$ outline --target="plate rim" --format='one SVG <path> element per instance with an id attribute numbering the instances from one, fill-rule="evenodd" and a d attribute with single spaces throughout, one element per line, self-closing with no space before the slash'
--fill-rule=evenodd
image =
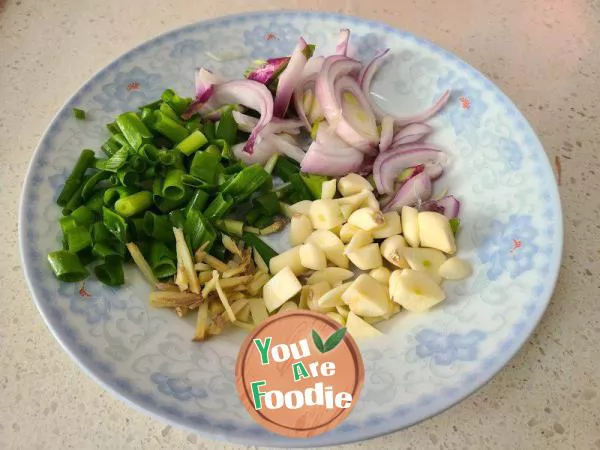
<path id="1" fill-rule="evenodd" d="M 292 9 L 281 9 L 229 14 L 176 27 L 154 36 L 123 52 L 93 74 L 59 107 L 48 124 L 31 156 L 24 178 L 19 202 L 18 223 L 19 249 L 23 273 L 32 298 L 46 326 L 63 349 L 81 370 L 113 396 L 143 414 L 161 422 L 199 434 L 208 438 L 241 444 L 272 447 L 292 444 L 296 448 L 348 444 L 386 435 L 411 427 L 444 412 L 469 397 L 489 383 L 517 354 L 525 344 L 539 324 L 552 298 L 559 276 L 564 249 L 564 216 L 557 182 L 549 187 L 551 198 L 556 214 L 555 256 L 546 278 L 553 278 L 541 295 L 537 309 L 527 322 L 515 345 L 503 353 L 498 362 L 468 389 L 451 398 L 446 406 L 432 408 L 420 417 L 399 427 L 392 423 L 383 430 L 368 432 L 369 428 L 363 428 L 361 434 L 348 436 L 324 434 L 311 439 L 294 439 L 273 435 L 266 438 L 226 434 L 198 428 L 176 421 L 162 412 L 155 411 L 130 399 L 122 387 L 111 385 L 89 366 L 78 350 L 70 346 L 64 330 L 58 327 L 60 321 L 53 319 L 33 280 L 35 275 L 29 259 L 23 224 L 27 221 L 24 202 L 31 189 L 31 174 L 40 157 L 42 146 L 51 135 L 62 114 L 76 98 L 102 75 L 128 56 L 170 35 L 190 30 L 202 25 L 233 21 L 255 17 L 275 18 L 279 16 L 294 18 L 333 19 L 341 22 L 360 23 L 372 28 L 404 37 L 409 37 L 418 43 L 434 49 L 445 57 L 455 61 L 494 89 L 530 130 L 534 140 L 545 155 L 547 163 L 544 168 L 552 173 L 550 156 L 546 151 L 534 127 L 506 93 L 481 72 L 458 56 L 426 38 L 393 26 L 385 22 L 341 13 Z"/>

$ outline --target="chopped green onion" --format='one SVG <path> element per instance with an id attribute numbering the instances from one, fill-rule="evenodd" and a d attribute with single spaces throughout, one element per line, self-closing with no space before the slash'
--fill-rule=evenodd
<path id="1" fill-rule="evenodd" d="M 198 152 L 195 154 L 190 167 L 190 175 L 191 175 L 210 184 L 216 183 L 217 176 L 220 171 L 220 155 L 216 155 L 207 151 L 202 152 Z"/>
<path id="2" fill-rule="evenodd" d="M 136 264 L 140 270 L 142 274 L 151 285 L 154 286 L 158 283 L 158 280 L 153 273 L 151 268 L 142 254 L 138 246 L 134 243 L 131 242 L 126 244 L 128 250 L 133 260 Z"/>
<path id="3" fill-rule="evenodd" d="M 268 215 L 273 216 L 280 213 L 279 199 L 275 193 L 271 192 L 270 193 L 266 193 L 256 197 L 253 201 L 264 213 Z"/>
<path id="4" fill-rule="evenodd" d="M 205 137 L 203 133 L 198 130 L 195 130 L 187 137 L 177 144 L 176 148 L 180 151 L 187 156 L 189 156 L 198 150 L 208 142 L 207 138 Z"/>
<path id="5" fill-rule="evenodd" d="M 238 127 L 237 123 L 233 117 L 231 109 L 228 109 L 221 113 L 220 118 L 216 127 L 215 135 L 216 139 L 221 139 L 231 146 L 237 142 L 237 137 Z"/>
<path id="6" fill-rule="evenodd" d="M 150 266 L 155 276 L 160 279 L 166 278 L 172 276 L 177 272 L 176 257 L 175 253 L 164 244 L 161 242 L 153 242 L 151 246 L 149 261 Z M 172 229 L 171 230 L 171 234 L 173 234 Z"/>
<path id="7" fill-rule="evenodd" d="M 219 193 L 203 213 L 210 220 L 214 220 L 222 218 L 229 210 L 233 205 L 233 199 L 230 197 Z"/>
<path id="8" fill-rule="evenodd" d="M 162 101 L 167 102 L 176 113 L 180 115 L 185 111 L 191 102 L 191 99 L 187 98 L 183 98 L 176 94 L 176 92 L 171 89 L 166 89 L 161 96 Z"/>
<path id="9" fill-rule="evenodd" d="M 131 112 L 127 112 L 118 116 L 116 120 L 117 125 L 131 147 L 136 151 L 144 144 L 150 142 L 154 138 L 152 134 L 136 113 Z"/>
<path id="10" fill-rule="evenodd" d="M 174 210 L 170 212 L 169 212 L 168 216 L 171 223 L 173 227 L 179 228 L 183 228 L 186 219 L 186 215 L 184 211 L 185 210 L 178 209 L 180 210 Z"/>
<path id="11" fill-rule="evenodd" d="M 178 143 L 185 139 L 189 134 L 188 130 L 176 121 L 167 116 L 162 111 L 155 110 L 149 118 L 148 125 L 153 129 L 167 138 L 174 143 Z"/>
<path id="12" fill-rule="evenodd" d="M 70 216 L 76 221 L 78 225 L 85 226 L 90 226 L 94 222 L 95 218 L 93 213 L 90 209 L 83 205 L 82 205 L 72 212 Z"/>
<path id="13" fill-rule="evenodd" d="M 295 200 L 294 203 L 301 200 L 314 200 L 315 198 L 302 179 L 301 174 L 297 173 L 290 176 L 289 180 L 293 187 L 295 196 Z"/>
<path id="14" fill-rule="evenodd" d="M 76 253 L 86 248 L 92 244 L 91 237 L 89 230 L 83 226 L 78 226 L 71 229 L 65 233 L 65 238 L 66 236 L 68 250 L 73 253 Z"/>
<path id="15" fill-rule="evenodd" d="M 274 153 L 267 161 L 264 166 L 265 171 L 270 174 L 272 173 L 279 157 L 279 153 Z"/>
<path id="16" fill-rule="evenodd" d="M 75 219 L 71 216 L 66 216 L 59 219 L 59 224 L 63 233 L 63 234 L 74 228 L 78 226 L 78 225 Z"/>
<path id="17" fill-rule="evenodd" d="M 161 242 L 174 242 L 174 236 L 172 230 L 173 225 L 169 219 L 169 217 L 165 215 L 158 215 L 150 211 L 146 211 L 143 220 L 143 226 L 146 234 Z"/>
<path id="18" fill-rule="evenodd" d="M 103 220 L 104 224 L 109 231 L 121 242 L 125 243 L 127 236 L 127 224 L 123 217 L 122 217 L 104 206 L 103 211 Z"/>
<path id="19" fill-rule="evenodd" d="M 263 185 L 266 181 L 271 179 L 271 177 L 260 165 L 256 164 L 247 167 L 240 171 L 224 184 L 226 185 L 221 190 L 222 194 L 227 194 L 233 197 L 237 201 L 241 201 L 246 199 L 253 193 Z"/>
<path id="20" fill-rule="evenodd" d="M 94 268 L 94 272 L 97 278 L 103 283 L 110 286 L 116 286 L 124 284 L 123 257 L 116 255 L 106 255 L 104 263 L 99 265 Z"/>
<path id="21" fill-rule="evenodd" d="M 190 210 L 186 217 L 183 229 L 189 246 L 194 252 L 202 245 L 206 242 L 208 242 L 207 251 L 211 248 L 216 238 L 216 232 L 209 221 L 200 211 Z"/>
<path id="22" fill-rule="evenodd" d="M 216 221 L 216 226 L 222 231 L 226 233 L 242 237 L 244 224 L 242 221 L 227 219 L 223 219 L 225 220 L 220 220 Z"/>
<path id="23" fill-rule="evenodd" d="M 72 110 L 75 118 L 78 120 L 85 120 L 86 116 L 86 114 L 84 110 L 76 108 L 73 108 Z"/>
<path id="24" fill-rule="evenodd" d="M 322 194 L 322 184 L 330 179 L 325 176 L 312 174 L 300 173 L 302 180 L 306 186 L 309 190 L 313 197 L 313 199 L 320 199 Z"/>
<path id="25" fill-rule="evenodd" d="M 198 211 L 203 211 L 207 203 L 209 198 L 209 194 L 199 189 L 193 194 L 191 199 L 185 209 L 186 214 L 191 208 Z"/>
<path id="26" fill-rule="evenodd" d="M 120 199 L 131 195 L 138 191 L 132 187 L 126 187 L 120 186 L 118 187 L 113 187 L 109 188 L 105 191 L 103 195 L 103 199 L 104 205 L 109 207 L 113 207 L 116 202 Z"/>
<path id="27" fill-rule="evenodd" d="M 74 194 L 81 186 L 81 182 L 88 168 L 92 167 L 96 160 L 95 156 L 93 151 L 87 149 L 82 151 L 71 174 L 67 179 L 64 186 L 57 199 L 57 204 L 62 207 L 65 207 Z"/>
<path id="28" fill-rule="evenodd" d="M 90 177 L 83 186 L 81 194 L 83 200 L 89 199 L 98 183 L 110 177 L 110 172 L 97 172 Z"/>
<path id="29" fill-rule="evenodd" d="M 104 203 L 103 197 L 104 195 L 102 191 L 98 190 L 85 202 L 85 206 L 92 211 L 96 213 L 100 212 Z"/>
<path id="30" fill-rule="evenodd" d="M 170 200 L 179 200 L 183 198 L 186 190 L 183 184 L 182 177 L 184 173 L 181 169 L 171 169 L 166 175 L 162 184 L 161 195 L 163 197 Z"/>
<path id="31" fill-rule="evenodd" d="M 129 152 L 126 147 L 122 147 L 109 158 L 108 159 L 96 160 L 95 167 L 100 170 L 112 172 L 117 172 L 117 170 L 125 164 L 129 156 Z"/>
<path id="32" fill-rule="evenodd" d="M 298 164 L 294 161 L 289 158 L 284 156 L 280 156 L 277 161 L 275 165 L 275 174 L 281 178 L 285 182 L 289 182 L 292 175 L 299 173 L 300 169 Z"/>
<path id="33" fill-rule="evenodd" d="M 152 206 L 153 196 L 151 192 L 147 191 L 141 191 L 129 196 L 117 200 L 114 206 L 116 212 L 121 216 L 127 218 L 145 211 Z"/>
<path id="34" fill-rule="evenodd" d="M 110 245 L 106 243 L 101 242 L 93 245 L 92 250 L 92 254 L 104 260 L 107 256 L 120 256 L 118 252 Z"/>
<path id="35" fill-rule="evenodd" d="M 63 282 L 73 282 L 80 281 L 86 278 L 90 274 L 82 264 L 77 255 L 68 251 L 62 250 L 48 253 L 48 260 L 56 277 Z"/>

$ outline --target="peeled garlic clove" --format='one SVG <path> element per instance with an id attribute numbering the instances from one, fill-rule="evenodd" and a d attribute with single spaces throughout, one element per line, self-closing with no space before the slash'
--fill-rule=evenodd
<path id="1" fill-rule="evenodd" d="M 402 273 L 402 270 L 394 270 L 390 275 L 389 282 L 388 280 L 389 292 L 390 298 L 392 298 L 394 293 L 396 289 L 396 287 Z"/>
<path id="2" fill-rule="evenodd" d="M 421 246 L 426 247 L 434 248 L 449 254 L 454 254 L 456 251 L 456 245 L 455 238 L 450 225 L 448 218 L 441 214 L 436 212 L 426 211 L 418 214 L 418 227 Z"/>
<path id="3" fill-rule="evenodd" d="M 324 281 L 328 282 L 331 286 L 335 286 L 342 282 L 347 280 L 353 277 L 354 273 L 351 271 L 343 268 L 335 267 L 329 267 L 322 270 L 317 271 L 310 276 L 306 281 L 307 284 L 312 285 Z"/>
<path id="4" fill-rule="evenodd" d="M 445 299 L 445 294 L 441 287 L 436 283 L 424 272 L 407 269 L 403 271 L 396 284 L 392 299 L 406 310 L 413 312 L 423 312 L 431 308 L 441 302 Z"/>
<path id="5" fill-rule="evenodd" d="M 345 221 L 346 220 L 347 221 L 350 216 L 355 209 L 356 209 L 353 205 L 345 204 L 341 204 L 340 206 L 340 210 Z"/>
<path id="6" fill-rule="evenodd" d="M 343 224 L 343 217 L 338 203 L 332 199 L 322 199 L 313 201 L 310 208 L 310 218 L 314 228 L 318 230 L 329 230 Z"/>
<path id="7" fill-rule="evenodd" d="M 330 317 L 332 319 L 340 324 L 340 325 L 344 326 L 346 322 L 345 320 L 339 313 L 335 312 L 329 312 L 325 314 Z"/>
<path id="8" fill-rule="evenodd" d="M 348 317 L 349 312 L 349 308 L 345 305 L 336 305 L 336 309 L 339 314 L 345 319 Z"/>
<path id="9" fill-rule="evenodd" d="M 363 206 L 368 207 L 376 211 L 379 211 L 381 206 L 379 202 L 373 193 L 374 192 L 369 192 L 366 196 L 365 200 L 363 202 Z"/>
<path id="10" fill-rule="evenodd" d="M 338 185 L 338 189 L 342 196 L 347 197 L 358 193 L 364 190 L 372 191 L 373 187 L 368 180 L 363 177 L 355 173 L 351 173 L 339 179 Z"/>
<path id="11" fill-rule="evenodd" d="M 361 274 L 355 281 L 351 283 L 349 287 L 342 295 L 342 299 L 349 307 L 351 311 L 358 315 L 371 317 L 385 315 L 388 311 L 389 298 L 384 286 L 373 278 L 365 274 Z"/>
<path id="12" fill-rule="evenodd" d="M 406 247 L 403 251 L 403 255 L 411 269 L 426 272 L 435 282 L 439 284 L 442 278 L 439 273 L 440 266 L 446 261 L 446 256 L 438 250 L 427 248 L 414 248 Z"/>
<path id="13" fill-rule="evenodd" d="M 347 254 L 367 245 L 372 243 L 373 241 L 371 234 L 365 231 L 359 229 L 353 236 L 350 241 L 345 248 L 345 253 Z"/>
<path id="14" fill-rule="evenodd" d="M 335 197 L 336 191 L 336 181 L 337 180 L 333 179 L 322 183 L 322 188 L 321 199 L 332 199 Z"/>
<path id="15" fill-rule="evenodd" d="M 289 267 L 295 275 L 299 275 L 305 272 L 306 270 L 304 266 L 301 263 L 299 252 L 300 247 L 296 246 L 280 254 L 275 256 L 270 260 L 269 265 L 269 269 L 272 274 L 276 274 L 285 268 Z"/>
<path id="16" fill-rule="evenodd" d="M 348 252 L 348 257 L 355 266 L 362 270 L 370 270 L 379 267 L 383 264 L 378 243 L 373 243 L 357 249 L 349 253 Z"/>
<path id="17" fill-rule="evenodd" d="M 385 222 L 383 225 L 372 230 L 373 237 L 376 239 L 384 239 L 394 235 L 401 234 L 402 231 L 400 215 L 395 211 L 391 211 L 383 214 L 384 216 Z"/>
<path id="18" fill-rule="evenodd" d="M 457 257 L 451 257 L 440 265 L 438 273 L 442 278 L 450 280 L 460 280 L 464 279 L 468 277 L 472 274 L 472 268 L 468 262 L 464 260 Z"/>
<path id="19" fill-rule="evenodd" d="M 340 231 L 339 236 L 343 243 L 349 243 L 350 241 L 357 231 L 360 231 L 360 229 L 348 223 L 346 223 L 341 227 Z"/>
<path id="20" fill-rule="evenodd" d="M 368 207 L 364 207 L 359 209 L 352 213 L 347 222 L 365 231 L 370 231 L 376 228 L 385 224 L 385 219 L 382 213 L 373 209 Z"/>
<path id="21" fill-rule="evenodd" d="M 420 242 L 419 227 L 419 222 L 418 217 L 419 213 L 417 209 L 407 206 L 403 206 L 401 212 L 401 223 L 404 237 L 407 243 L 412 247 L 419 247 Z"/>
<path id="22" fill-rule="evenodd" d="M 341 240 L 335 234 L 328 230 L 316 230 L 308 237 L 307 242 L 311 242 L 322 249 L 326 253 L 326 258 L 338 267 L 347 268 L 349 264 L 348 258 L 344 253 L 344 246 Z"/>
<path id="23" fill-rule="evenodd" d="M 313 232 L 313 228 L 311 220 L 307 216 L 303 214 L 295 213 L 291 218 L 289 238 L 292 246 L 303 244 L 311 233 Z"/>
<path id="24" fill-rule="evenodd" d="M 324 251 L 312 243 L 308 243 L 300 246 L 299 253 L 300 261 L 303 266 L 308 269 L 315 270 L 321 270 L 327 267 L 326 257 Z"/>
<path id="25" fill-rule="evenodd" d="M 302 286 L 294 274 L 289 267 L 285 267 L 268 281 L 263 288 L 263 297 L 265 305 L 268 311 L 271 312 L 277 309 L 301 290 Z"/>
<path id="26" fill-rule="evenodd" d="M 323 309 L 324 308 L 334 308 L 338 305 L 343 304 L 342 296 L 352 283 L 348 282 L 334 288 L 322 294 L 318 300 L 319 307 Z"/>
<path id="27" fill-rule="evenodd" d="M 402 268 L 407 268 L 409 267 L 407 262 L 403 256 L 403 251 L 406 247 L 406 242 L 402 235 L 396 235 L 388 238 L 383 241 L 380 248 L 382 256 L 389 262 L 397 267 Z"/>
<path id="28" fill-rule="evenodd" d="M 312 203 L 312 201 L 307 200 L 303 200 L 301 201 L 296 203 L 289 206 L 290 211 L 294 214 L 298 213 L 299 214 L 307 215 L 308 216 L 310 211 L 310 207 Z"/>
<path id="29" fill-rule="evenodd" d="M 344 205 L 348 205 L 355 209 L 360 207 L 367 197 L 370 191 L 366 190 L 362 190 L 362 191 L 353 195 L 336 199 L 335 200 L 340 206 Z"/>
<path id="30" fill-rule="evenodd" d="M 379 282 L 385 285 L 389 283 L 390 276 L 391 274 L 389 270 L 385 267 L 381 266 L 374 269 L 369 272 L 369 275 L 375 279 Z"/>
<path id="31" fill-rule="evenodd" d="M 309 286 L 308 292 L 306 300 L 308 308 L 314 311 L 325 313 L 334 310 L 331 308 L 324 308 L 319 305 L 319 301 L 321 297 L 331 290 L 331 286 L 326 282 L 319 282 L 319 283 Z"/>
<path id="32" fill-rule="evenodd" d="M 354 313 L 350 312 L 346 320 L 346 327 L 351 336 L 357 339 L 364 338 L 371 338 L 375 337 L 382 336 L 382 333 L 374 327 L 366 322 Z"/>

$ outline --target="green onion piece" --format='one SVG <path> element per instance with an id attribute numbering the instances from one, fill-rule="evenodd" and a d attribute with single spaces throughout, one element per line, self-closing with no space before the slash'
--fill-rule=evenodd
<path id="1" fill-rule="evenodd" d="M 139 107 L 138 109 L 141 110 L 148 109 L 153 110 L 159 108 L 163 101 L 162 99 L 159 99 Z"/>
<path id="2" fill-rule="evenodd" d="M 92 225 L 91 229 L 91 233 L 92 241 L 94 244 L 102 242 L 103 243 L 110 243 L 115 241 L 115 237 L 106 227 L 103 222 L 97 222 Z"/>
<path id="3" fill-rule="evenodd" d="M 169 212 L 168 216 L 171 223 L 173 227 L 179 228 L 183 228 L 186 219 L 186 215 L 184 211 L 185 210 L 180 209 L 178 210 L 174 210 L 170 212 Z"/>
<path id="4" fill-rule="evenodd" d="M 94 222 L 95 218 L 93 213 L 90 209 L 83 205 L 74 210 L 71 214 L 71 217 L 74 218 L 78 225 L 85 226 L 89 226 Z"/>
<path id="5" fill-rule="evenodd" d="M 246 244 L 256 249 L 267 265 L 268 265 L 272 257 L 277 256 L 277 252 L 269 246 L 257 236 L 251 233 L 244 233 L 242 238 Z"/>
<path id="6" fill-rule="evenodd" d="M 272 192 L 268 192 L 257 197 L 252 201 L 267 215 L 273 216 L 280 213 L 280 209 L 279 200 L 276 194 Z"/>
<path id="7" fill-rule="evenodd" d="M 149 142 L 152 140 L 153 136 L 146 126 L 137 114 L 133 112 L 127 112 L 117 116 L 116 123 L 129 144 L 136 152 L 139 149 L 141 145 Z"/>
<path id="8" fill-rule="evenodd" d="M 149 261 L 150 266 L 155 276 L 160 279 L 166 278 L 174 275 L 177 271 L 176 258 L 176 254 L 164 244 L 161 242 L 153 242 L 151 246 Z M 171 234 L 173 234 L 172 229 L 171 230 Z"/>
<path id="9" fill-rule="evenodd" d="M 101 243 L 94 244 L 92 248 L 92 254 L 99 258 L 104 259 L 108 256 L 120 256 L 119 252 L 110 245 L 106 243 L 100 242 Z"/>
<path id="10" fill-rule="evenodd" d="M 260 165 L 256 164 L 246 167 L 235 175 L 225 183 L 221 190 L 222 194 L 227 194 L 233 197 L 237 201 L 243 201 L 258 189 L 266 182 L 272 178 Z"/>
<path id="11" fill-rule="evenodd" d="M 223 169 L 223 173 L 228 175 L 232 175 L 241 171 L 245 166 L 239 162 L 237 162 L 229 165 Z"/>
<path id="12" fill-rule="evenodd" d="M 206 242 L 208 242 L 207 251 L 211 248 L 216 238 L 216 232 L 210 222 L 200 211 L 190 210 L 186 217 L 183 229 L 187 241 L 190 248 L 194 252 L 202 245 Z"/>
<path id="13" fill-rule="evenodd" d="M 116 212 L 121 216 L 126 218 L 140 213 L 146 210 L 152 206 L 153 200 L 152 192 L 148 191 L 141 191 L 129 196 L 117 200 L 114 206 Z"/>
<path id="14" fill-rule="evenodd" d="M 185 122 L 185 126 L 187 130 L 191 132 L 196 130 L 203 131 L 203 128 L 202 124 L 198 118 L 193 118 Z"/>
<path id="15" fill-rule="evenodd" d="M 169 104 L 174 111 L 180 116 L 188 107 L 192 100 L 188 98 L 183 98 L 177 95 L 176 92 L 171 89 L 166 89 L 161 96 L 161 99 Z"/>
<path id="16" fill-rule="evenodd" d="M 185 209 L 185 213 L 192 209 L 199 211 L 203 211 L 208 202 L 209 196 L 210 195 L 202 190 L 198 189 L 193 195 L 191 199 Z"/>
<path id="17" fill-rule="evenodd" d="M 170 118 L 160 111 L 153 111 L 152 115 L 149 118 L 148 123 L 150 127 L 167 138 L 174 143 L 179 143 L 189 135 L 189 133 L 186 128 L 181 125 L 176 121 Z"/>
<path id="18" fill-rule="evenodd" d="M 454 235 L 456 235 L 457 232 L 460 224 L 460 220 L 456 218 L 452 218 L 454 219 L 450 219 L 449 222 L 451 229 Z"/>
<path id="19" fill-rule="evenodd" d="M 121 256 L 107 255 L 104 263 L 99 265 L 94 268 L 94 272 L 99 281 L 110 286 L 116 286 L 124 284 L 123 258 Z"/>
<path id="20" fill-rule="evenodd" d="M 106 124 L 106 128 L 110 133 L 114 135 L 115 134 L 120 133 L 120 130 L 115 122 L 110 122 L 112 123 Z"/>
<path id="21" fill-rule="evenodd" d="M 297 173 L 290 176 L 289 180 L 293 187 L 294 192 L 296 201 L 294 203 L 301 200 L 314 200 L 313 194 L 309 189 L 301 177 L 301 175 Z"/>
<path id="22" fill-rule="evenodd" d="M 154 166 L 150 166 L 152 167 L 147 168 L 142 177 L 142 178 L 147 179 L 151 179 L 155 177 L 156 175 L 156 169 Z"/>
<path id="23" fill-rule="evenodd" d="M 72 110 L 75 118 L 78 120 L 85 120 L 86 116 L 86 114 L 84 110 L 76 108 L 73 108 Z"/>
<path id="24" fill-rule="evenodd" d="M 105 152 L 108 157 L 110 157 L 123 147 L 123 146 L 115 137 L 116 134 L 112 135 L 114 136 L 109 137 L 101 147 L 101 149 Z M 119 133 L 117 134 L 120 134 L 120 130 Z"/>
<path id="25" fill-rule="evenodd" d="M 158 196 L 158 198 L 155 194 L 153 200 L 155 205 L 161 212 L 166 213 L 171 211 L 184 205 L 189 199 L 190 195 L 190 191 L 187 191 L 185 196 L 178 200 L 172 200 L 168 199 Z"/>
<path id="26" fill-rule="evenodd" d="M 216 221 L 216 225 L 219 229 L 227 234 L 229 234 L 242 237 L 243 232 L 244 222 L 236 220 L 229 219 L 220 220 Z"/>
<path id="27" fill-rule="evenodd" d="M 230 160 L 234 159 L 234 155 L 232 150 L 228 142 L 223 139 L 217 139 L 213 142 L 221 149 L 220 155 L 222 159 Z"/>
<path id="28" fill-rule="evenodd" d="M 261 229 L 269 226 L 273 224 L 275 219 L 275 216 L 262 214 L 253 224 L 254 227 Z"/>
<path id="29" fill-rule="evenodd" d="M 178 115 L 169 104 L 163 102 L 160 106 L 159 110 L 168 117 L 176 122 L 181 125 L 184 125 L 184 123 Z"/>
<path id="30" fill-rule="evenodd" d="M 256 221 L 260 218 L 261 214 L 261 211 L 257 209 L 252 209 L 245 215 L 245 219 L 248 224 L 254 226 Z"/>
<path id="31" fill-rule="evenodd" d="M 158 151 L 157 158 L 159 163 L 164 165 L 166 166 L 170 166 L 174 165 L 177 159 L 177 153 L 173 150 L 167 150 L 163 149 Z"/>
<path id="32" fill-rule="evenodd" d="M 151 165 L 155 165 L 159 160 L 158 156 L 159 152 L 158 148 L 152 144 L 143 144 L 138 151 L 138 155 L 144 159 L 147 163 Z"/>
<path id="33" fill-rule="evenodd" d="M 146 211 L 143 220 L 143 228 L 145 233 L 158 241 L 165 242 L 174 242 L 175 239 L 173 234 L 172 227 L 173 226 L 167 215 L 158 215 L 150 211 Z"/>
<path id="34" fill-rule="evenodd" d="M 180 200 L 185 194 L 185 187 L 183 184 L 182 177 L 184 173 L 181 169 L 173 169 L 168 172 L 163 181 L 162 185 L 161 196 L 167 199 L 174 200 Z"/>
<path id="35" fill-rule="evenodd" d="M 88 277 L 89 273 L 85 267 L 84 267 L 76 254 L 63 250 L 52 252 L 48 255 L 48 261 L 56 277 L 63 282 L 73 282 L 80 281 Z"/>
<path id="36" fill-rule="evenodd" d="M 109 207 L 113 207 L 116 202 L 120 199 L 131 195 L 138 191 L 132 187 L 127 187 L 119 186 L 117 187 L 113 187 L 109 188 L 105 191 L 103 195 L 103 199 L 104 205 Z"/>
<path id="37" fill-rule="evenodd" d="M 201 188 L 205 190 L 210 191 L 214 190 L 218 186 L 209 184 L 202 180 L 198 178 L 188 174 L 184 174 L 182 177 L 182 181 L 184 185 L 189 186 L 195 188 Z"/>
<path id="38" fill-rule="evenodd" d="M 212 247 L 210 253 L 215 257 L 223 261 L 228 259 L 227 256 L 227 250 L 224 246 L 221 241 L 216 241 Z"/>
<path id="39" fill-rule="evenodd" d="M 294 191 L 293 186 L 292 184 L 288 182 L 278 187 L 278 188 L 273 191 L 277 197 L 278 199 L 282 199 L 286 197 L 288 195 Z"/>
<path id="40" fill-rule="evenodd" d="M 89 230 L 83 226 L 77 226 L 77 227 L 70 229 L 65 235 L 67 241 L 67 245 L 69 252 L 76 253 L 86 248 L 92 244 L 91 237 Z"/>
<path id="41" fill-rule="evenodd" d="M 280 209 L 284 216 L 290 219 L 291 219 L 294 214 L 291 209 L 289 204 L 288 203 L 280 202 Z"/>
<path id="42" fill-rule="evenodd" d="M 90 177 L 85 183 L 82 188 L 82 192 L 81 195 L 83 200 L 89 199 L 98 183 L 110 177 L 110 172 L 97 172 Z"/>
<path id="43" fill-rule="evenodd" d="M 284 156 L 280 156 L 277 161 L 275 165 L 275 174 L 281 178 L 285 182 L 289 182 L 292 175 L 299 173 L 300 169 L 298 164 L 294 161 L 289 158 Z"/>
<path id="44" fill-rule="evenodd" d="M 238 127 L 237 123 L 233 117 L 231 109 L 228 109 L 221 113 L 220 118 L 216 126 L 216 130 L 215 135 L 216 139 L 221 139 L 231 146 L 237 143 L 237 137 Z"/>
<path id="45" fill-rule="evenodd" d="M 127 224 L 124 218 L 109 209 L 105 207 L 103 209 L 103 222 L 107 229 L 121 242 L 125 243 L 127 238 Z"/>
<path id="46" fill-rule="evenodd" d="M 145 158 L 144 158 L 138 154 L 133 154 L 130 158 L 128 162 L 128 165 L 135 171 L 140 173 L 145 171 L 147 166 L 147 162 Z"/>
<path id="47" fill-rule="evenodd" d="M 276 164 L 279 157 L 279 153 L 274 153 L 267 161 L 264 166 L 265 171 L 270 174 L 272 174 Z"/>
<path id="48" fill-rule="evenodd" d="M 230 197 L 219 193 L 203 213 L 210 220 L 214 220 L 222 218 L 229 210 L 233 205 L 233 199 Z"/>
<path id="49" fill-rule="evenodd" d="M 180 151 L 187 156 L 189 156 L 198 150 L 208 142 L 208 141 L 202 132 L 195 130 L 187 137 L 177 144 L 176 148 Z"/>
<path id="50" fill-rule="evenodd" d="M 216 156 L 221 157 L 222 150 L 219 146 L 215 144 L 210 144 L 205 150 L 206 153 L 210 153 L 215 155 Z"/>
<path id="51" fill-rule="evenodd" d="M 57 204 L 62 207 L 66 206 L 73 195 L 79 188 L 82 180 L 87 169 L 93 166 L 96 159 L 93 151 L 85 148 L 81 153 L 72 172 L 66 180 L 64 186 L 57 199 Z"/>
<path id="52" fill-rule="evenodd" d="M 300 174 L 301 179 L 309 190 L 314 199 L 320 199 L 322 194 L 322 184 L 330 179 L 328 177 L 320 175 L 301 173 Z"/>
<path id="53" fill-rule="evenodd" d="M 63 234 L 74 228 L 78 226 L 78 225 L 75 219 L 71 216 L 66 216 L 59 219 L 59 224 L 63 233 Z"/>
<path id="54" fill-rule="evenodd" d="M 128 187 L 132 187 L 137 185 L 140 181 L 140 174 L 131 167 L 126 166 L 122 168 L 117 171 L 117 178 L 120 184 Z"/>
<path id="55" fill-rule="evenodd" d="M 97 191 L 85 202 L 85 206 L 92 211 L 96 213 L 100 212 L 104 204 L 104 200 L 103 199 L 104 194 L 101 190 Z"/>
<path id="56" fill-rule="evenodd" d="M 144 224 L 144 220 L 141 216 L 136 218 L 129 219 L 128 225 L 130 225 L 130 230 L 132 235 L 130 239 L 137 241 L 145 241 L 149 237 L 145 230 Z"/>
<path id="57" fill-rule="evenodd" d="M 100 170 L 116 173 L 118 169 L 124 165 L 127 161 L 129 154 L 128 148 L 123 147 L 113 154 L 110 158 L 96 161 L 95 167 Z"/>
<path id="58" fill-rule="evenodd" d="M 220 155 L 216 155 L 205 151 L 203 152 L 198 152 L 195 154 L 190 167 L 190 175 L 191 175 L 210 184 L 216 184 L 217 176 L 220 171 Z"/>
<path id="59" fill-rule="evenodd" d="M 83 186 L 89 177 L 85 177 L 82 181 L 79 187 L 73 194 L 65 206 L 62 210 L 62 215 L 68 215 L 76 209 L 82 204 L 83 200 L 81 195 Z"/>
<path id="60" fill-rule="evenodd" d="M 216 127 L 215 123 L 209 120 L 205 123 L 203 132 L 206 137 L 211 144 L 216 138 Z"/>

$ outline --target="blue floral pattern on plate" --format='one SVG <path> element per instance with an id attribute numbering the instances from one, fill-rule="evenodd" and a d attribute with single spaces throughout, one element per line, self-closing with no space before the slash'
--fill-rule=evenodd
<path id="1" fill-rule="evenodd" d="M 24 270 L 35 301 L 53 334 L 87 373 L 110 391 L 148 413 L 203 434 L 249 445 L 296 446 L 334 445 L 368 438 L 404 428 L 443 410 L 476 390 L 502 368 L 532 332 L 548 303 L 559 268 L 562 248 L 562 216 L 553 174 L 540 142 L 518 110 L 490 81 L 459 59 L 426 41 L 383 24 L 335 14 L 294 12 L 269 12 L 226 17 L 188 26 L 161 36 L 130 51 L 97 74 L 71 98 L 49 126 L 31 162 L 22 197 L 19 234 Z M 431 122 L 437 129 L 431 141 L 446 148 L 452 161 L 443 182 L 463 201 L 459 239 L 460 254 L 473 263 L 475 272 L 471 280 L 447 285 L 448 300 L 426 315 L 403 314 L 381 325 L 386 334 L 375 343 L 359 343 L 367 365 L 364 394 L 348 419 L 336 429 L 307 440 L 290 439 L 270 433 L 253 422 L 242 407 L 234 386 L 234 363 L 243 333 L 232 331 L 200 345 L 190 341 L 195 325 L 168 312 L 148 307 L 148 287 L 134 267 L 127 267 L 125 288 L 114 290 L 89 281 L 84 288 L 90 296 L 81 297 L 78 286 L 57 283 L 47 266 L 46 254 L 60 245 L 55 198 L 82 148 L 98 148 L 106 137 L 104 125 L 117 114 L 156 99 L 167 86 L 193 96 L 193 67 L 205 65 L 229 78 L 241 74 L 251 60 L 290 53 L 301 34 L 317 46 L 317 54 L 332 52 L 340 28 L 352 29 L 351 47 L 366 61 L 383 45 L 391 47 L 393 56 L 376 79 L 375 90 L 401 115 L 426 107 L 444 90 L 451 88 L 454 94 L 443 112 Z M 91 113 L 85 122 L 72 120 L 71 107 L 82 107 Z M 275 235 L 269 242 L 280 251 L 288 246 L 285 235 Z M 231 60 L 220 61 L 205 52 L 230 51 Z M 463 107 L 461 95 L 470 101 L 468 109 Z"/>

